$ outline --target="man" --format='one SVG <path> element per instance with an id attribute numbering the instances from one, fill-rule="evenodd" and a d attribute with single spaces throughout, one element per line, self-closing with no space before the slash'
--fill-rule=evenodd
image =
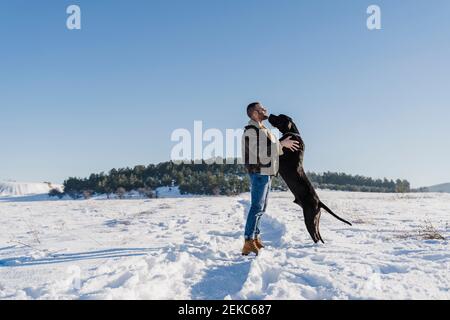
<path id="1" fill-rule="evenodd" d="M 249 211 L 245 228 L 245 242 L 242 251 L 242 255 L 248 255 L 252 252 L 257 255 L 264 246 L 260 237 L 260 221 L 267 207 L 267 202 L 271 181 L 271 177 L 278 174 L 279 156 L 283 154 L 282 148 L 287 148 L 294 151 L 299 149 L 299 143 L 289 138 L 279 142 L 273 134 L 264 126 L 263 122 L 269 118 L 268 112 L 260 102 L 251 103 L 247 108 L 247 114 L 250 120 L 242 138 L 242 153 L 245 165 L 250 176 L 251 184 L 251 206 Z"/>

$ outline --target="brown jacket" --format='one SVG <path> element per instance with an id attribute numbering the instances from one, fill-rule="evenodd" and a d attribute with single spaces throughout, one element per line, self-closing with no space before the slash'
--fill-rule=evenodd
<path id="1" fill-rule="evenodd" d="M 242 154 L 244 163 L 249 173 L 258 173 L 265 175 L 273 176 L 278 174 L 279 166 L 279 156 L 283 154 L 282 147 L 273 133 L 263 125 L 253 120 L 250 120 L 242 138 Z"/>

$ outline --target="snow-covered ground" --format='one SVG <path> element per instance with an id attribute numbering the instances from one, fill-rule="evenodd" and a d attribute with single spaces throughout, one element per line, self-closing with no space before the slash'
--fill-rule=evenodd
<path id="1" fill-rule="evenodd" d="M 267 246 L 257 258 L 241 256 L 242 232 L 249 201 L 249 194 L 233 197 L 204 197 L 127 200 L 45 201 L 30 202 L 11 199 L 0 202 L 0 299 L 357 299 L 450 299 L 450 275 L 450 194 L 375 194 L 319 191 L 323 201 L 342 216 L 355 223 L 352 228 L 323 213 L 320 231 L 327 244 L 313 244 L 305 230 L 301 211 L 292 201 L 292 195 L 288 193 L 272 193 L 267 214 L 263 218 L 263 238 Z M 431 223 L 445 240 L 425 239 L 424 233 Z"/>

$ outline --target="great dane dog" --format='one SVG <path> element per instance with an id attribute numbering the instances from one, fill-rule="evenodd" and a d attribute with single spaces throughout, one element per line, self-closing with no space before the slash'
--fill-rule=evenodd
<path id="1" fill-rule="evenodd" d="M 284 148 L 283 154 L 280 158 L 280 164 L 279 173 L 295 197 L 294 203 L 302 207 L 306 226 L 309 233 L 315 243 L 320 241 L 324 243 L 319 231 L 319 227 L 321 212 L 322 208 L 339 220 L 351 226 L 351 223 L 341 218 L 331 211 L 319 198 L 304 170 L 303 165 L 303 161 L 305 145 L 295 124 L 291 118 L 282 114 L 278 116 L 270 115 L 269 122 L 280 131 L 283 136 L 280 141 L 290 136 L 295 140 L 299 142 L 300 146 L 299 151 L 292 151 Z"/>

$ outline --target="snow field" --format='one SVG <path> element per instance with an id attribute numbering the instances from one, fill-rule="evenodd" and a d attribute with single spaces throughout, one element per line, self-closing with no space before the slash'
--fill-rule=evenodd
<path id="1" fill-rule="evenodd" d="M 343 224 L 327 214 L 322 213 L 321 232 L 326 245 L 313 244 L 306 232 L 300 208 L 292 202 L 292 194 L 284 193 L 271 193 L 268 211 L 262 221 L 263 240 L 267 246 L 258 257 L 241 257 L 240 252 L 243 242 L 242 234 L 250 196 L 151 199 L 147 200 L 107 200 L 28 202 L 0 202 L 0 299 L 449 299 L 450 277 L 449 224 L 450 194 L 374 194 L 319 191 L 323 201 L 337 213 L 353 222 L 353 227 Z M 446 240 L 424 239 L 420 231 L 429 222 Z"/>

